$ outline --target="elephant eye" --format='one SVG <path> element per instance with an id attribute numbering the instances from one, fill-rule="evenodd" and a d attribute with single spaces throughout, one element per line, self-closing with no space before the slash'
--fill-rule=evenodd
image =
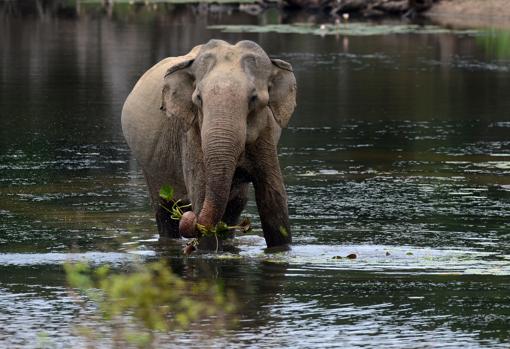
<path id="1" fill-rule="evenodd" d="M 251 96 L 249 100 L 249 106 L 250 108 L 254 108 L 256 105 L 258 98 L 256 94 L 255 94 L 251 95 Z"/>
<path id="2" fill-rule="evenodd" d="M 195 102 L 197 105 L 198 106 L 202 106 L 202 98 L 200 94 L 196 94 L 195 97 Z"/>

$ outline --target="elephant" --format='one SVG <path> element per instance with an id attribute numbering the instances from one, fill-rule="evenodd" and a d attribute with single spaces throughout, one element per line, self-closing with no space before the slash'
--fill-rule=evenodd
<path id="1" fill-rule="evenodd" d="M 249 184 L 253 184 L 257 206 L 267 247 L 289 246 L 291 239 L 288 212 L 288 201 L 277 153 L 277 145 L 282 131 L 287 125 L 296 106 L 296 80 L 291 65 L 283 60 L 271 59 L 256 42 L 245 40 L 233 44 L 220 40 L 212 40 L 196 47 L 184 56 L 165 58 L 143 74 L 136 84 L 124 103 L 121 120 L 124 137 L 141 168 L 146 181 L 160 236 L 174 238 L 195 237 L 199 234 L 196 223 L 212 228 L 221 221 L 229 225 L 236 224 L 248 200 Z M 192 205 L 192 211 L 184 214 L 193 225 L 172 220 L 168 212 L 159 206 L 159 189 L 169 183 L 174 189 L 174 197 Z"/>

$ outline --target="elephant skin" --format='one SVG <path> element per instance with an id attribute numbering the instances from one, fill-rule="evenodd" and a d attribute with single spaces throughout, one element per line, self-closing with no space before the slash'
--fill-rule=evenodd
<path id="1" fill-rule="evenodd" d="M 286 245 L 291 242 L 286 191 L 277 155 L 277 144 L 282 130 L 288 123 L 296 105 L 296 81 L 290 64 L 281 60 L 270 59 L 260 46 L 251 41 L 241 41 L 234 45 L 218 40 L 212 40 L 205 44 L 195 47 L 185 56 L 165 58 L 143 74 L 126 100 L 122 112 L 122 127 L 125 139 L 142 169 L 156 214 L 159 235 L 177 238 L 197 236 L 195 222 L 213 228 L 220 220 L 230 225 L 236 224 L 246 204 L 249 183 L 253 184 L 258 209 L 267 246 L 272 247 Z M 179 231 L 179 223 L 170 219 L 168 213 L 159 206 L 159 189 L 169 183 L 175 190 L 173 197 L 192 204 L 193 212 L 188 212 Z"/>

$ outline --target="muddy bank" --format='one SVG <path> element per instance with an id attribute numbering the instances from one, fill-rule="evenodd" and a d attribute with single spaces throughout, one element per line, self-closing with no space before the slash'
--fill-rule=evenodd
<path id="1" fill-rule="evenodd" d="M 508 0 L 443 0 L 434 4 L 425 14 L 429 18 L 438 24 L 465 28 L 482 27 L 492 27 L 506 29 L 510 29 L 510 8 Z"/>

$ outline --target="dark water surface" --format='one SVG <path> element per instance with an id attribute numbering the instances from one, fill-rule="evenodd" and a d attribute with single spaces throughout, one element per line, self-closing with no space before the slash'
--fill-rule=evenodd
<path id="1" fill-rule="evenodd" d="M 174 345 L 192 347 L 268 347 L 509 348 L 510 331 L 510 54 L 492 44 L 509 33 L 401 35 L 359 37 L 268 34 L 226 34 L 206 28 L 210 24 L 262 23 L 268 19 L 241 14 L 194 15 L 190 10 L 169 12 L 162 10 L 154 12 L 84 13 L 72 18 L 12 14 L 0 16 L 0 347 L 37 347 L 44 338 L 59 347 L 84 346 L 73 332 L 79 310 L 66 291 L 62 263 L 73 258 L 120 265 L 138 258 L 168 257 L 181 276 L 217 279 L 234 291 L 241 304 L 241 323 L 220 336 L 201 338 L 199 329 L 176 335 Z M 297 110 L 281 141 L 280 156 L 287 186 L 295 245 L 290 253 L 264 254 L 265 243 L 259 235 L 238 238 L 239 253 L 182 258 L 179 253 L 182 242 L 159 244 L 141 173 L 123 140 L 120 127 L 120 107 L 139 75 L 163 57 L 184 54 L 192 47 L 213 37 L 233 41 L 248 39 L 257 41 L 271 55 L 293 63 L 299 89 Z M 261 235 L 255 205 L 251 202 L 247 214 Z M 357 253 L 356 260 L 332 258 Z"/>

